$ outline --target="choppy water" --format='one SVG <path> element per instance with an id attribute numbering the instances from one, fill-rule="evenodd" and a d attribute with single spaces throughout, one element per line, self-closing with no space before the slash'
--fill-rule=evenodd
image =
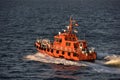
<path id="1" fill-rule="evenodd" d="M 120 0 L 0 0 L 0 80 L 42 80 L 40 79 L 49 80 L 59 80 L 63 79 L 74 80 L 119 80 L 120 78 L 120 68 L 106 66 L 101 63 L 102 62 L 104 57 L 111 54 L 120 55 L 120 4 Z M 84 62 L 78 63 L 80 65 L 81 63 L 87 65 L 86 67 L 82 66 L 72 65 L 60 65 L 53 63 L 46 63 L 39 60 L 40 61 L 29 60 L 24 59 L 25 56 L 32 55 L 32 58 L 36 52 L 37 54 L 36 48 L 35 50 L 34 44 L 35 40 L 40 37 L 43 38 L 48 38 L 53 41 L 53 36 L 63 29 L 65 28 L 65 27 L 68 23 L 69 18 L 71 15 L 77 20 L 80 25 L 78 29 L 79 32 L 78 35 L 80 39 L 84 39 L 84 33 L 85 35 L 85 39 L 88 41 L 89 45 L 95 47 L 98 54 L 98 58 L 95 63 Z M 66 63 L 69 64 L 69 61 L 65 60 Z M 52 58 L 52 60 L 57 60 L 53 58 Z"/>

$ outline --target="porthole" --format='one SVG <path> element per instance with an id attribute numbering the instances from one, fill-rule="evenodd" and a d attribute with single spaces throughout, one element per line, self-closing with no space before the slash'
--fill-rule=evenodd
<path id="1" fill-rule="evenodd" d="M 62 51 L 62 55 L 64 55 L 64 51 Z"/>
<path id="2" fill-rule="evenodd" d="M 51 49 L 51 53 L 53 53 L 53 49 Z"/>
<path id="3" fill-rule="evenodd" d="M 56 53 L 59 53 L 58 49 L 57 51 L 56 49 Z"/>
<path id="4" fill-rule="evenodd" d="M 49 53 L 49 48 L 47 50 Z"/>
<path id="5" fill-rule="evenodd" d="M 66 46 L 70 46 L 71 44 L 68 42 L 66 42 Z"/>
<path id="6" fill-rule="evenodd" d="M 68 52 L 68 56 L 70 56 L 70 52 Z"/>
<path id="7" fill-rule="evenodd" d="M 74 58 L 75 57 L 78 57 L 78 54 L 77 53 L 73 53 Z"/>

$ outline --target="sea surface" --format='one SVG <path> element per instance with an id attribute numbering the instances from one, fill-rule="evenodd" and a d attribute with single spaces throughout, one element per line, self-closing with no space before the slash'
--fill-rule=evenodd
<path id="1" fill-rule="evenodd" d="M 119 67 L 115 67 L 107 66 L 103 64 L 104 60 L 104 57 L 112 55 L 120 55 L 120 0 L 0 0 L 0 80 L 120 80 L 120 69 Z M 89 46 L 95 47 L 95 49 L 97 53 L 97 59 L 94 63 L 88 62 L 81 62 L 77 63 L 73 61 L 73 62 L 66 60 L 62 60 L 64 59 L 59 60 L 55 58 L 47 57 L 42 55 L 38 55 L 41 57 L 37 57 L 33 55 L 38 53 L 35 47 L 34 46 L 34 42 L 35 42 L 37 38 L 45 38 L 49 39 L 53 42 L 53 36 L 57 34 L 58 34 L 59 31 L 62 31 L 62 29 L 66 29 L 66 27 L 69 23 L 69 19 L 71 15 L 76 21 L 77 19 L 79 26 L 80 27 L 77 27 L 78 32 L 77 36 L 81 39 L 86 39 L 88 43 L 88 47 Z M 29 56 L 29 59 L 26 59 L 26 56 Z M 80 64 L 84 64 L 88 66 L 83 66 Z"/>

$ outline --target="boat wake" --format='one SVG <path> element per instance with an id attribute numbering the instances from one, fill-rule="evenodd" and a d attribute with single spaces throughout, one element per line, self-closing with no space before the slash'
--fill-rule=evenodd
<path id="1" fill-rule="evenodd" d="M 27 60 L 40 61 L 38 62 L 49 63 L 60 64 L 64 65 L 68 65 L 69 67 L 69 65 L 76 66 L 81 66 L 86 67 L 84 66 L 92 68 L 93 72 L 96 71 L 94 72 L 99 72 L 99 73 L 103 72 L 108 73 L 112 72 L 113 73 L 120 74 L 120 69 L 118 68 L 114 68 L 117 67 L 115 66 L 120 67 L 120 56 L 114 56 L 116 55 L 110 56 L 110 55 L 105 57 L 104 59 L 107 61 L 101 60 L 96 60 L 95 63 L 80 61 L 81 62 L 72 61 L 64 59 L 59 58 L 55 58 L 46 54 L 43 54 L 39 52 L 37 52 L 37 53 L 25 56 L 24 58 Z M 114 67 L 108 67 L 112 65 Z M 108 66 L 105 66 L 106 65 Z"/>
<path id="2" fill-rule="evenodd" d="M 59 64 L 68 65 L 81 66 L 86 66 L 88 65 L 77 62 L 64 59 L 59 58 L 55 58 L 46 54 L 44 54 L 37 52 L 37 53 L 30 55 L 25 56 L 25 59 L 29 60 L 38 61 L 46 63 L 52 63 Z"/>

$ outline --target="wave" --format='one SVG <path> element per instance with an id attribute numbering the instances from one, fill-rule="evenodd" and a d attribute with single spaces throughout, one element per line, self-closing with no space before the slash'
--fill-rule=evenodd
<path id="1" fill-rule="evenodd" d="M 106 61 L 104 64 L 110 66 L 120 67 L 120 55 L 111 55 L 107 56 L 104 58 Z"/>
<path id="2" fill-rule="evenodd" d="M 95 63 L 91 62 L 82 61 L 76 62 L 78 61 L 72 61 L 60 58 L 55 58 L 46 54 L 41 53 L 39 52 L 29 55 L 26 55 L 24 58 L 24 59 L 29 60 L 38 61 L 44 63 L 48 63 L 52 64 L 50 63 L 57 64 L 63 64 L 60 66 L 65 65 L 69 65 L 67 66 L 68 70 L 70 66 L 70 68 L 74 66 L 74 67 L 81 66 L 86 67 L 87 70 L 87 68 L 91 71 L 101 73 L 101 72 L 106 73 L 111 73 L 111 72 L 116 74 L 120 74 L 120 68 L 115 68 L 117 67 L 115 66 L 120 67 L 120 56 L 116 55 L 111 55 L 107 56 L 104 58 L 101 59 L 103 60 L 99 60 L 99 59 L 94 62 Z M 112 68 L 108 66 L 114 66 Z M 65 66 L 64 67 L 65 69 Z"/>
<path id="3" fill-rule="evenodd" d="M 25 56 L 24 58 L 28 60 L 41 61 L 39 62 L 50 63 L 59 64 L 68 65 L 81 66 L 87 66 L 87 65 L 82 63 L 68 60 L 59 58 L 55 58 L 46 54 L 44 54 L 37 52 L 37 53 L 30 55 Z"/>

